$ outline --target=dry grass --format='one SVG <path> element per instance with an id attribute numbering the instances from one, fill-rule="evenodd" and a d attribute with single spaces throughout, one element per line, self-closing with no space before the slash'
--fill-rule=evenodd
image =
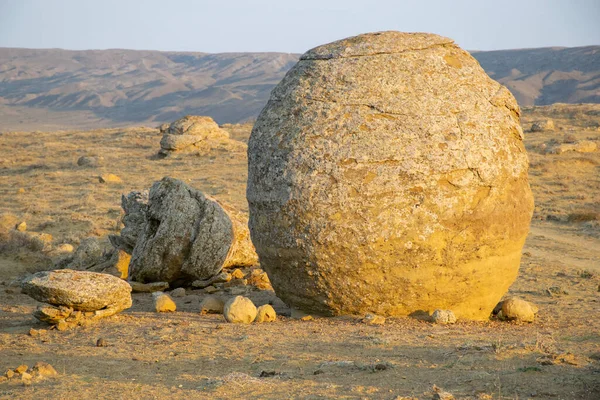
<path id="1" fill-rule="evenodd" d="M 283 317 L 273 324 L 242 326 L 223 323 L 222 317 L 199 315 L 199 304 L 205 293 L 199 290 L 189 291 L 186 297 L 176 299 L 179 312 L 167 315 L 153 313 L 150 295 L 136 293 L 132 309 L 92 326 L 66 332 L 50 331 L 40 338 L 26 335 L 32 326 L 41 327 L 30 317 L 36 303 L 12 287 L 0 286 L 0 369 L 43 361 L 53 364 L 61 376 L 27 387 L 16 381 L 0 384 L 0 398 L 373 398 L 390 399 L 406 397 L 431 398 L 433 383 L 453 393 L 457 398 L 494 399 L 540 398 L 599 399 L 600 344 L 598 310 L 598 286 L 600 282 L 600 227 L 597 222 L 600 194 L 600 152 L 551 155 L 540 150 L 541 143 L 562 142 L 566 131 L 576 139 L 599 140 L 600 131 L 590 127 L 600 118 L 585 106 L 582 112 L 539 109 L 525 111 L 524 126 L 557 112 L 555 132 L 525 133 L 531 161 L 531 183 L 536 200 L 534 220 L 524 251 L 520 275 L 508 293 L 535 302 L 541 311 L 535 323 L 461 322 L 452 326 L 439 326 L 411 318 L 390 318 L 384 326 L 368 326 L 351 317 L 302 321 Z M 246 153 L 221 150 L 159 159 L 155 157 L 161 135 L 152 128 L 79 132 L 0 134 L 0 147 L 8 150 L 0 161 L 0 209 L 28 222 L 29 230 L 53 234 L 53 246 L 63 243 L 76 244 L 88 235 L 102 237 L 120 229 L 120 194 L 145 188 L 166 175 L 176 177 L 245 211 Z M 6 237 L 0 256 L 0 280 L 6 282 L 55 258 L 52 252 L 33 250 L 23 237 Z M 77 167 L 77 158 L 83 155 L 104 157 L 99 168 Z M 226 126 L 235 140 L 246 141 L 251 127 Z M 99 184 L 98 175 L 111 172 L 123 178 L 122 185 Z M 275 300 L 273 292 L 259 291 L 249 294 L 258 305 Z M 94 347 L 99 337 L 108 341 L 109 347 Z M 46 261 L 33 259 L 35 253 Z"/>

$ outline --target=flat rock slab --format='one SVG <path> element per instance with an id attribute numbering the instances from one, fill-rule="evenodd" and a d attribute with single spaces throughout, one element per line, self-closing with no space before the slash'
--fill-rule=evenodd
<path id="1" fill-rule="evenodd" d="M 85 312 L 103 310 L 109 311 L 106 316 L 114 314 L 132 306 L 131 291 L 131 286 L 126 282 L 112 275 L 83 271 L 66 270 L 47 271 L 36 273 L 22 283 L 23 292 L 38 301 L 58 306 L 70 307 L 76 310 Z"/>

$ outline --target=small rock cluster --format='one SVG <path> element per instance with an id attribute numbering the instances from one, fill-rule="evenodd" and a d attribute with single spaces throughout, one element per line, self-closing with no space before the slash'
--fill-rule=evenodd
<path id="1" fill-rule="evenodd" d="M 227 322 L 247 324 L 254 322 L 258 323 L 275 321 L 277 316 L 275 309 L 269 304 L 262 305 L 257 308 L 249 298 L 242 296 L 235 296 L 225 301 L 219 296 L 209 295 L 203 298 L 200 304 L 200 313 L 204 315 L 207 314 L 222 314 Z M 172 298 L 168 294 L 161 292 L 154 292 L 153 297 L 154 307 L 156 312 L 176 312 L 176 305 Z M 174 291 L 170 294 L 175 297 Z"/>
<path id="2" fill-rule="evenodd" d="M 31 368 L 24 364 L 14 368 L 8 369 L 3 376 L 0 376 L 0 383 L 7 381 L 19 379 L 24 385 L 29 385 L 35 382 L 48 378 L 54 377 L 58 375 L 58 373 L 51 364 L 43 362 L 38 362 Z"/>

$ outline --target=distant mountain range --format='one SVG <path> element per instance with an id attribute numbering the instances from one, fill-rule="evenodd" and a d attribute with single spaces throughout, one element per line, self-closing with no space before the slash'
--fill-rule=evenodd
<path id="1" fill-rule="evenodd" d="M 219 123 L 235 123 L 255 118 L 268 99 L 271 90 L 299 58 L 298 54 L 276 53 L 224 53 L 220 54 L 119 50 L 72 51 L 57 49 L 36 49 L 0 48 L 0 130 L 46 130 L 144 125 L 152 125 L 173 120 L 185 114 L 210 115 Z M 508 87 L 522 106 L 581 102 L 600 103 L 600 45 L 575 48 L 548 48 L 479 52 L 472 52 L 490 76 Z"/>

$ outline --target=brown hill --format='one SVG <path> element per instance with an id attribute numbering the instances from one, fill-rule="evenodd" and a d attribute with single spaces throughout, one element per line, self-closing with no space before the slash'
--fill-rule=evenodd
<path id="1" fill-rule="evenodd" d="M 218 54 L 123 50 L 104 50 L 72 51 L 57 49 L 34 50 L 30 49 L 0 48 L 0 130 L 47 130 L 156 124 L 173 120 L 185 114 L 211 115 L 218 123 L 239 122 L 254 118 L 267 101 L 270 91 L 298 59 L 298 54 L 276 53 L 226 53 Z M 522 105 L 588 102 L 600 102 L 600 46 L 576 48 L 553 48 L 479 52 L 473 54 L 492 77 L 509 87 Z"/>
<path id="2" fill-rule="evenodd" d="M 600 103 L 600 45 L 574 48 L 548 48 L 478 52 L 473 54 L 491 77 L 508 87 L 516 97 L 521 106 L 542 105 L 547 105 L 555 103 Z"/>

